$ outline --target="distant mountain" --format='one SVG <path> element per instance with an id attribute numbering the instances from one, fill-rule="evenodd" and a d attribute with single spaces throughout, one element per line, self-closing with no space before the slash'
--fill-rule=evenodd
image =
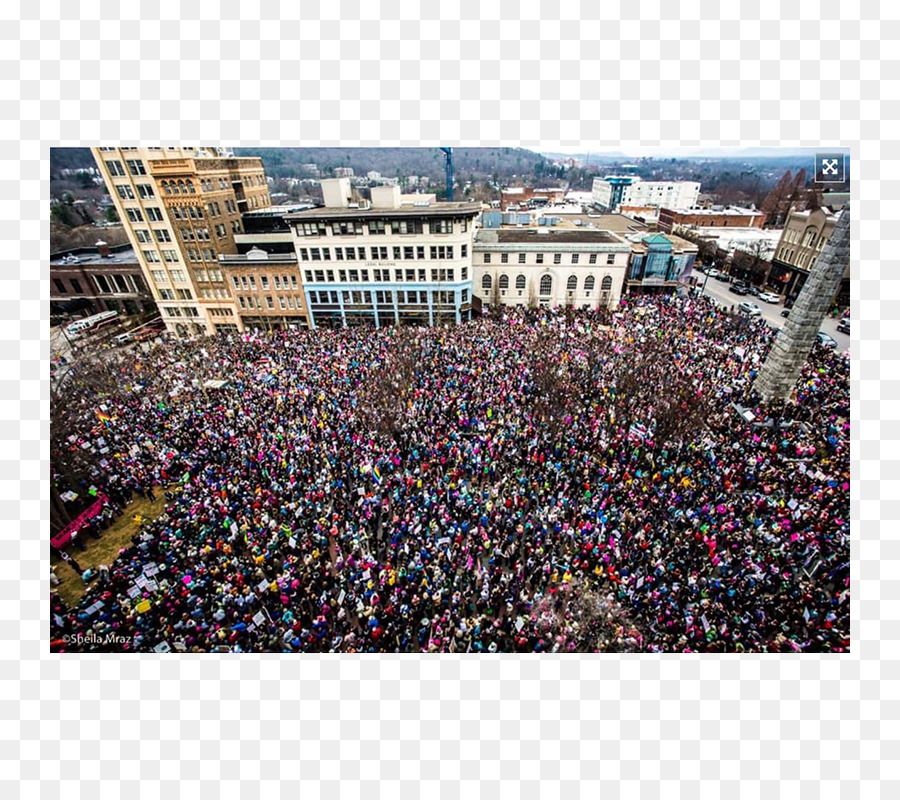
<path id="1" fill-rule="evenodd" d="M 234 148 L 237 156 L 261 156 L 267 175 L 277 179 L 303 175 L 302 164 L 316 164 L 322 176 L 329 176 L 335 167 L 351 167 L 356 175 L 364 176 L 370 171 L 377 171 L 384 177 L 426 176 L 441 184 L 444 179 L 444 155 L 438 147 L 418 148 L 257 148 Z M 523 148 L 485 148 L 453 147 L 454 170 L 458 184 L 473 177 L 477 180 L 489 179 L 496 174 L 501 179 L 508 179 L 516 175 L 540 175 L 548 164 L 545 156 Z"/>

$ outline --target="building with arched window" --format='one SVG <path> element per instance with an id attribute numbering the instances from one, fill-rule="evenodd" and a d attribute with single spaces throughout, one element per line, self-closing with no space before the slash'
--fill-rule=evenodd
<path id="1" fill-rule="evenodd" d="M 605 230 L 570 228 L 555 230 L 540 228 L 506 229 L 483 228 L 477 232 L 473 254 L 473 268 L 475 275 L 476 296 L 483 306 L 498 302 L 506 305 L 600 307 L 613 307 L 618 303 L 631 251 L 629 243 L 616 233 Z M 491 289 L 496 285 L 498 290 L 496 294 Z"/>

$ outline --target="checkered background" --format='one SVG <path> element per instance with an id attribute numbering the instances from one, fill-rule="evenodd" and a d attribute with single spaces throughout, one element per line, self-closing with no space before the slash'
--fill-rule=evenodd
<path id="1" fill-rule="evenodd" d="M 553 2 L 324 2 L 149 2 L 8 0 L 0 6 L 0 113 L 3 246 L 0 405 L 2 532 L 0 775 L 5 797 L 272 797 L 284 785 L 291 796 L 727 798 L 900 797 L 899 540 L 888 520 L 897 516 L 898 450 L 897 403 L 898 213 L 898 5 L 890 2 Z M 851 656 L 327 657 L 51 656 L 48 651 L 49 223 L 49 146 L 180 142 L 238 144 L 577 146 L 584 150 L 640 145 L 844 145 L 852 148 L 853 206 L 853 477 L 853 652 Z"/>

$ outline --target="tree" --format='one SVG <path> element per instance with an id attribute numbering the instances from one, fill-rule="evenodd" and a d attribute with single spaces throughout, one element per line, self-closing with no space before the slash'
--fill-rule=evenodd
<path id="1" fill-rule="evenodd" d="M 771 268 L 771 244 L 766 240 L 760 239 L 753 242 L 745 248 L 734 252 L 732 271 L 738 273 L 743 278 L 754 284 L 764 284 Z"/>
<path id="2" fill-rule="evenodd" d="M 51 206 L 51 220 L 56 223 L 65 227 L 70 228 L 76 227 L 80 222 L 70 206 L 64 203 L 58 203 Z"/>
<path id="3" fill-rule="evenodd" d="M 110 206 L 106 208 L 104 214 L 104 218 L 106 222 L 113 223 L 119 223 L 119 216 L 114 206 Z"/>

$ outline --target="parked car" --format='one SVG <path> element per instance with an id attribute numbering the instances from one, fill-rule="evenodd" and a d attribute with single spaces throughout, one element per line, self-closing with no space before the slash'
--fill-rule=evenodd
<path id="1" fill-rule="evenodd" d="M 729 287 L 729 291 L 739 295 L 744 295 L 748 294 L 748 288 L 744 285 L 740 283 L 734 283 Z"/>
<path id="2" fill-rule="evenodd" d="M 757 316 L 761 315 L 761 311 L 758 305 L 746 301 L 741 303 L 740 303 L 738 307 L 741 312 L 750 316 Z"/>
<path id="3" fill-rule="evenodd" d="M 819 343 L 826 348 L 833 349 L 837 347 L 837 342 L 832 337 L 825 333 L 820 331 L 817 335 Z"/>
<path id="4" fill-rule="evenodd" d="M 722 273 L 718 270 L 714 268 L 707 270 L 706 275 L 711 278 L 719 278 Z"/>
<path id="5" fill-rule="evenodd" d="M 780 303 L 781 298 L 778 294 L 771 292 L 763 292 L 758 295 L 760 299 L 764 302 L 771 303 Z"/>
<path id="6" fill-rule="evenodd" d="M 759 289 L 752 285 L 748 285 L 747 288 L 748 294 L 754 296 L 759 297 L 761 293 Z"/>
<path id="7" fill-rule="evenodd" d="M 850 335 L 850 321 L 848 317 L 842 317 L 837 325 L 837 330 L 842 333 Z"/>

